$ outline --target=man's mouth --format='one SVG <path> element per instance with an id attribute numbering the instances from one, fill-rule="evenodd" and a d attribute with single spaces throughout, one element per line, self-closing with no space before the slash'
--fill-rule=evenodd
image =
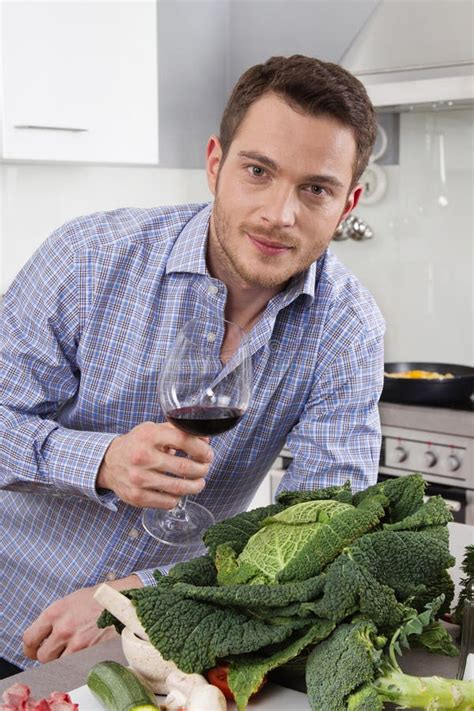
<path id="1" fill-rule="evenodd" d="M 264 238 L 259 237 L 246 233 L 250 240 L 255 246 L 260 251 L 264 254 L 269 255 L 274 255 L 281 254 L 290 250 L 293 247 L 276 242 L 271 241 Z"/>

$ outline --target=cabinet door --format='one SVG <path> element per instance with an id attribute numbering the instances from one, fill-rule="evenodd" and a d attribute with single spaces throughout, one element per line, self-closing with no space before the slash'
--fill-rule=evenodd
<path id="1" fill-rule="evenodd" d="M 0 2 L 3 93 L 1 124 L 3 160 L 79 161 L 84 162 L 154 164 L 158 163 L 158 88 L 157 65 L 157 21 L 156 0 L 89 0 L 43 1 L 4 0 Z"/>

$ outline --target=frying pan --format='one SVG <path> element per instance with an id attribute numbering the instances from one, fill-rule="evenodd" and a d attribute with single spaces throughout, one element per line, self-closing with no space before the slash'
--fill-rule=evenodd
<path id="1" fill-rule="evenodd" d="M 385 363 L 385 373 L 392 373 L 415 370 L 421 370 L 446 374 L 450 373 L 455 377 L 443 380 L 396 378 L 385 377 L 383 391 L 381 397 L 382 401 L 406 404 L 452 407 L 472 407 L 474 387 L 474 368 L 468 366 L 440 363 L 408 362 Z"/>

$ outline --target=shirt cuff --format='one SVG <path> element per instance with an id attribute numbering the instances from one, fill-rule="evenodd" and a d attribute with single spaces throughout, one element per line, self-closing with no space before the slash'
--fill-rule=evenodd
<path id="1" fill-rule="evenodd" d="M 113 511 L 117 511 L 116 502 L 120 501 L 115 492 L 97 489 L 96 484 L 97 474 L 105 453 L 110 444 L 117 434 L 80 431 L 59 427 L 52 431 L 38 454 L 38 465 L 40 473 L 50 485 L 65 495 L 72 496 L 85 496 Z"/>
<path id="2" fill-rule="evenodd" d="M 142 581 L 144 586 L 149 586 L 151 585 L 156 586 L 157 582 L 153 574 L 157 570 L 163 575 L 168 575 L 169 571 L 174 567 L 175 563 L 165 566 L 158 566 L 155 568 L 139 571 L 133 571 L 133 574 L 138 576 L 141 581 Z"/>

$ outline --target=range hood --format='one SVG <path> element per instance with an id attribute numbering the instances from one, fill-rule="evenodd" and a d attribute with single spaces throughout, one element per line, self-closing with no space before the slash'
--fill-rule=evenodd
<path id="1" fill-rule="evenodd" d="M 472 107 L 474 103 L 474 48 L 472 38 L 472 27 L 474 6 L 471 0 L 459 0 L 451 2 L 443 0 L 381 0 L 340 61 L 343 65 L 363 82 L 373 103 L 382 112 L 397 112 L 458 109 Z"/>
<path id="2" fill-rule="evenodd" d="M 370 98 L 372 102 L 379 112 L 402 112 L 452 110 L 470 108 L 474 107 L 474 78 L 470 76 L 453 76 L 449 77 L 373 83 L 364 82 L 364 77 L 359 77 L 365 85 Z"/>

